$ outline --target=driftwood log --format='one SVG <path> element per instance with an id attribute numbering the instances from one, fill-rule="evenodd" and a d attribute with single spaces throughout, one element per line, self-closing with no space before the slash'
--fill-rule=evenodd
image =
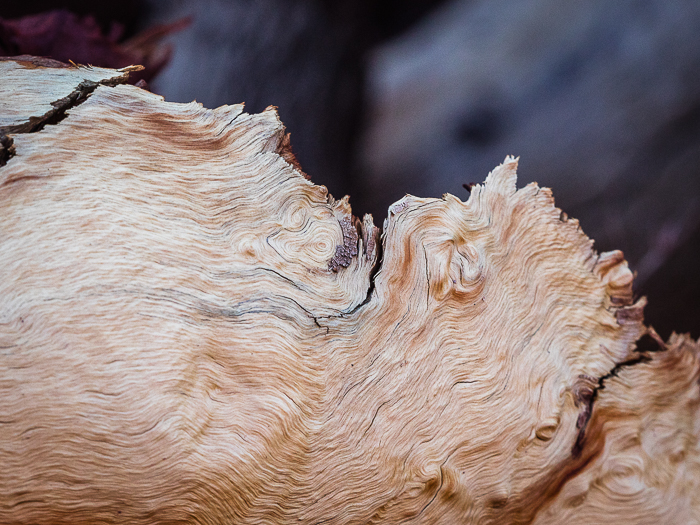
<path id="1" fill-rule="evenodd" d="M 550 190 L 531 184 L 516 190 L 516 159 L 509 158 L 471 191 L 470 200 L 405 197 L 392 206 L 381 236 L 371 217 L 354 218 L 347 198 L 337 200 L 308 180 L 294 159 L 285 130 L 273 108 L 251 116 L 239 105 L 207 109 L 196 103 L 177 104 L 125 83 L 129 72 L 60 65 L 28 58 L 0 61 L 0 283 L 0 523 L 14 523 L 700 523 L 700 344 L 677 334 L 665 343 L 642 323 L 645 300 L 632 297 L 633 276 L 620 252 L 597 254 L 577 223 L 555 207 Z"/>

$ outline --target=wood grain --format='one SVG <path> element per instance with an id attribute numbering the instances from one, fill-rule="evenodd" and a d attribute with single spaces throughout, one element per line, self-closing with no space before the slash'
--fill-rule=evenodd
<path id="1" fill-rule="evenodd" d="M 698 343 L 677 335 L 659 353 L 639 352 L 634 344 L 647 330 L 643 323 L 644 299 L 633 300 L 631 273 L 620 251 L 597 254 L 577 222 L 556 209 L 550 190 L 531 184 L 516 190 L 517 159 L 506 158 L 464 202 L 449 194 L 440 199 L 404 198 L 392 206 L 381 235 L 370 216 L 354 218 L 348 198 L 337 200 L 307 179 L 291 159 L 288 138 L 274 109 L 250 116 L 240 104 L 209 110 L 198 104 L 175 104 L 130 85 L 97 86 L 57 124 L 13 136 L 15 153 L 0 170 L 0 519 L 5 523 L 603 523 L 614 507 L 619 523 L 657 523 L 672 510 L 677 523 L 698 523 L 699 433 Z M 0 101 L 50 69 L 17 65 L 18 77 L 0 79 Z M 65 85 L 80 82 L 81 69 L 66 69 Z"/>

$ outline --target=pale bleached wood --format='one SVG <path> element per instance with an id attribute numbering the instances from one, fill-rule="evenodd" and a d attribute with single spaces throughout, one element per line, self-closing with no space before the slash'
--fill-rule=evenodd
<path id="1" fill-rule="evenodd" d="M 667 350 L 648 354 L 648 361 L 622 369 L 616 377 L 610 378 L 596 400 L 588 434 L 592 448 L 597 448 L 597 456 L 576 476 L 567 482 L 556 498 L 541 511 L 535 524 L 583 523 L 592 525 L 613 523 L 656 524 L 700 524 L 700 344 L 688 337 L 674 334 L 668 342 Z"/>
<path id="2" fill-rule="evenodd" d="M 509 158 L 472 191 L 470 200 L 405 198 L 392 206 L 381 238 L 370 217 L 354 218 L 347 198 L 337 201 L 299 172 L 275 109 L 249 116 L 240 105 L 206 109 L 197 104 L 174 104 L 131 85 L 99 86 L 62 121 L 34 133 L 13 134 L 15 152 L 0 173 L 0 521 L 17 523 L 174 522 L 205 523 L 527 523 L 556 512 L 556 502 L 578 478 L 595 469 L 608 434 L 598 402 L 630 409 L 612 387 L 596 392 L 613 370 L 636 357 L 635 342 L 646 330 L 641 320 L 644 300 L 633 302 L 632 275 L 619 251 L 597 255 L 578 224 L 555 207 L 550 191 L 532 184 L 516 190 L 516 159 Z M 657 375 L 686 396 L 697 395 L 697 385 L 670 373 Z M 650 418 L 674 417 L 677 406 L 648 406 Z M 697 463 L 697 448 L 676 467 L 691 472 Z M 43 67 L 23 68 L 23 83 L 43 74 Z M 17 86 L 0 79 L 0 95 Z M 645 381 L 631 382 L 635 391 L 649 388 Z"/>
<path id="3" fill-rule="evenodd" d="M 34 131 L 38 123 L 52 116 L 66 107 L 75 103 L 79 97 L 83 97 L 98 85 L 114 85 L 126 82 L 130 71 L 141 70 L 141 66 L 132 66 L 119 70 L 108 69 L 89 66 L 71 66 L 47 59 L 25 56 L 13 58 L 0 57 L 0 76 L 4 87 L 0 101 L 0 132 L 21 132 Z M 28 70 L 39 69 L 41 74 L 27 76 Z"/>

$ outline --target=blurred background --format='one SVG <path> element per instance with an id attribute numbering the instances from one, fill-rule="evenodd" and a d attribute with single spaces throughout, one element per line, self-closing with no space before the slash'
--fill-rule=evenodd
<path id="1" fill-rule="evenodd" d="M 650 298 L 645 317 L 665 339 L 673 329 L 700 337 L 700 4 L 695 0 L 530 0 L 335 0 L 126 0 L 107 2 L 25 0 L 0 6 L 0 55 L 32 54 L 108 67 L 144 63 L 148 88 L 174 102 L 198 101 L 209 107 L 244 102 L 251 113 L 275 104 L 292 138 L 292 147 L 305 172 L 339 198 L 350 193 L 354 214 L 372 213 L 376 224 L 381 225 L 389 205 L 407 193 L 437 197 L 448 191 L 466 201 L 469 183 L 479 182 L 508 155 L 520 156 L 519 184 L 535 181 L 553 189 L 557 206 L 576 218 L 600 251 L 622 249 L 637 276 L 636 291 Z"/>

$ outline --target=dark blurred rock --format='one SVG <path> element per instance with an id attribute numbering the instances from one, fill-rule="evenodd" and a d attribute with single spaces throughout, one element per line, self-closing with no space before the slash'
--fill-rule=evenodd
<path id="1" fill-rule="evenodd" d="M 641 289 L 640 292 L 648 297 L 649 302 L 645 310 L 645 318 L 652 323 L 662 337 L 668 337 L 672 332 L 681 333 L 690 332 L 696 339 L 700 334 L 700 278 L 698 278 L 698 257 L 700 253 L 700 227 L 670 255 Z"/>
<path id="2" fill-rule="evenodd" d="M 72 62 L 111 68 L 120 68 L 132 65 L 144 65 L 146 69 L 133 75 L 131 81 L 136 82 L 142 79 L 151 80 L 169 60 L 171 49 L 161 44 L 162 38 L 171 33 L 183 29 L 187 24 L 187 20 L 180 20 L 171 24 L 152 27 L 126 41 L 122 40 L 124 27 L 117 22 L 111 22 L 109 31 L 105 32 L 92 15 L 81 16 L 63 9 L 59 9 L 13 19 L 0 19 L 0 56 L 11 56 L 28 55 L 51 58 L 63 62 Z"/>
<path id="3" fill-rule="evenodd" d="M 143 0 L 120 0 L 115 2 L 88 0 L 25 0 L 21 1 L 4 1 L 0 10 L 0 16 L 6 20 L 10 20 L 57 10 L 65 10 L 73 13 L 81 17 L 90 16 L 95 20 L 103 32 L 109 33 L 111 28 L 116 23 L 124 29 L 123 38 L 127 39 L 135 35 L 141 29 L 142 21 L 145 15 L 145 5 Z"/>

